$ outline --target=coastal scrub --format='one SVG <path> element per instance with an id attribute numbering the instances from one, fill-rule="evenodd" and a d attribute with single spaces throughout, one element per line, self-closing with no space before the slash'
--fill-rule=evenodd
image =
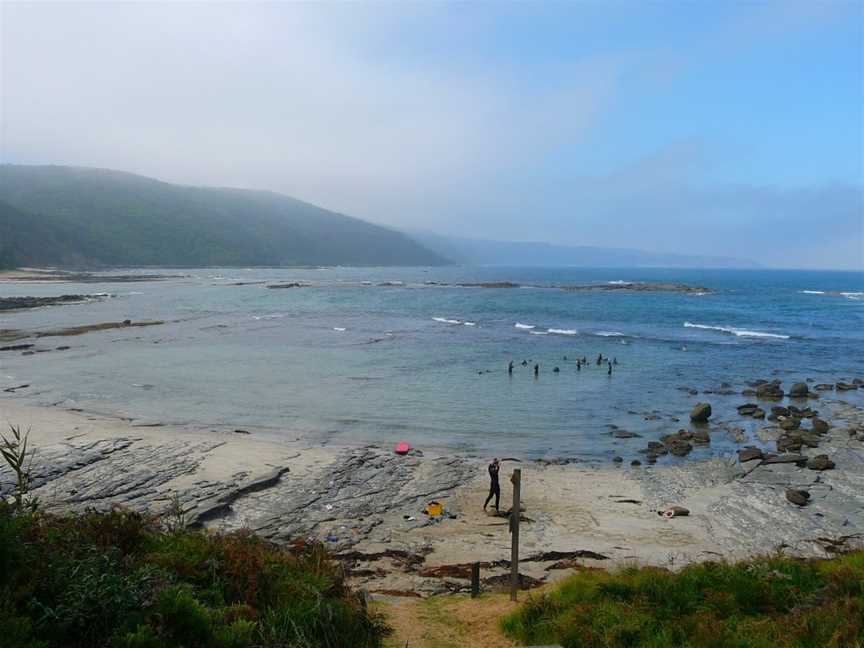
<path id="1" fill-rule="evenodd" d="M 854 647 L 864 645 L 864 552 L 859 551 L 830 560 L 803 560 L 786 557 L 768 557 L 734 564 L 711 562 L 688 566 L 677 573 L 655 567 L 627 568 L 615 573 L 597 570 L 583 571 L 565 580 L 551 592 L 532 597 L 518 610 L 502 620 L 502 629 L 511 637 L 527 644 L 558 643 L 566 648 L 645 646 L 657 648 L 678 646 L 699 647 L 719 646 L 752 647 Z"/>
<path id="2" fill-rule="evenodd" d="M 3 633 L 2 645 L 7 648 L 96 647 L 129 648 L 172 647 L 231 648 L 288 646 L 301 648 L 378 647 L 387 630 L 380 617 L 368 610 L 363 599 L 346 585 L 341 567 L 334 563 L 319 545 L 279 547 L 249 533 L 215 534 L 202 531 L 168 530 L 157 519 L 121 509 L 62 516 L 17 511 L 0 501 L 0 627 Z"/>

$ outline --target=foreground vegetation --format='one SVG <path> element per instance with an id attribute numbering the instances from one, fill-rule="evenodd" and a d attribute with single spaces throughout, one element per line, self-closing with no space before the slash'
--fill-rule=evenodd
<path id="1" fill-rule="evenodd" d="M 864 647 L 864 552 L 859 551 L 831 560 L 801 560 L 785 557 L 771 557 L 736 564 L 706 563 L 690 566 L 676 573 L 657 568 L 628 568 L 617 573 L 589 570 L 572 576 L 550 592 L 535 596 L 501 622 L 506 634 L 527 644 L 558 643 L 567 648 L 643 646 L 656 648 L 676 646 L 761 648 L 774 647 Z"/>
<path id="2" fill-rule="evenodd" d="M 359 648 L 380 646 L 387 629 L 379 617 L 368 610 L 363 600 L 346 586 L 342 572 L 319 546 L 281 548 L 247 533 L 220 535 L 163 526 L 158 520 L 127 511 L 55 516 L 31 512 L 0 502 L 0 644 L 6 648 L 94 647 L 105 646 L 120 648 L 195 647 L 240 648 L 253 646 Z"/>

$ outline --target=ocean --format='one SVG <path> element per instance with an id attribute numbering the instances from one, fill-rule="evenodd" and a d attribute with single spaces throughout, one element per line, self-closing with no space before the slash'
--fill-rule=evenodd
<path id="1" fill-rule="evenodd" d="M 738 418 L 735 406 L 753 399 L 739 395 L 749 382 L 761 378 L 820 383 L 864 377 L 864 273 L 816 271 L 447 267 L 439 268 L 214 269 L 171 271 L 188 276 L 159 282 L 87 284 L 0 284 L 0 296 L 107 293 L 105 300 L 0 314 L 0 328 L 36 330 L 120 320 L 166 320 L 164 325 L 39 339 L 42 348 L 70 345 L 70 350 L 30 355 L 0 352 L 0 389 L 28 382 L 32 387 L 2 397 L 130 417 L 143 424 L 163 422 L 207 430 L 247 429 L 256 434 L 334 444 L 391 444 L 404 439 L 417 448 L 458 453 L 606 462 L 616 455 L 637 459 L 646 442 L 688 425 L 689 410 L 698 402 L 710 402 L 714 411 L 711 445 L 695 450 L 691 457 L 724 456 L 738 447 L 720 423 L 742 426 L 751 438 L 759 423 Z M 624 282 L 675 282 L 712 289 L 709 294 L 666 292 L 568 292 L 557 285 Z M 822 396 L 864 403 L 864 390 L 840 394 L 825 391 Z M 506 282 L 520 284 L 515 288 L 459 287 L 457 283 Z M 611 376 L 594 362 L 599 353 L 618 360 Z M 307 288 L 268 289 L 266 283 L 307 282 Z M 641 438 L 615 439 L 612 426 L 639 434 Z M 711 394 L 726 383 L 737 395 Z M 575 357 L 587 356 L 589 364 L 578 372 Z"/>

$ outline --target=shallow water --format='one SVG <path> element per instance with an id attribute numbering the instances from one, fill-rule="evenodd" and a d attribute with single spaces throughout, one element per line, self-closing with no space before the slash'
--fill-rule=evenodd
<path id="1" fill-rule="evenodd" d="M 0 296 L 106 292 L 114 296 L 104 301 L 0 314 L 0 328 L 46 328 L 127 319 L 166 319 L 164 326 L 99 332 L 75 337 L 42 339 L 39 346 L 71 345 L 71 350 L 26 356 L 0 353 L 0 387 L 30 382 L 34 389 L 14 396 L 42 404 L 59 403 L 153 421 L 184 423 L 203 428 L 250 427 L 271 435 L 311 435 L 333 443 L 393 442 L 405 438 L 415 445 L 484 454 L 513 454 L 606 460 L 616 453 L 635 458 L 647 439 L 615 440 L 610 435 L 609 423 L 653 438 L 681 427 L 694 403 L 705 399 L 715 407 L 715 418 L 738 422 L 733 406 L 748 400 L 740 396 L 690 395 L 678 388 L 715 389 L 725 381 L 740 392 L 751 379 L 779 377 L 786 383 L 812 378 L 818 383 L 864 376 L 864 274 L 842 272 L 492 268 L 459 267 L 427 269 L 212 269 L 187 272 L 188 278 L 155 283 L 101 284 L 0 284 Z M 677 282 L 709 287 L 715 293 L 565 292 L 550 286 L 614 281 Z M 430 281 L 447 283 L 509 281 L 532 287 L 504 289 L 429 286 Z M 692 456 L 729 453 L 735 446 L 720 432 L 709 447 Z M 274 290 L 261 285 L 229 285 L 253 281 L 314 283 L 312 287 Z M 611 378 L 593 363 L 599 352 L 619 360 Z M 573 358 L 584 354 L 593 362 L 578 372 Z M 522 359 L 541 364 L 538 380 Z M 505 370 L 509 360 L 517 362 L 512 379 Z M 864 395 L 856 392 L 843 397 L 861 403 Z"/>

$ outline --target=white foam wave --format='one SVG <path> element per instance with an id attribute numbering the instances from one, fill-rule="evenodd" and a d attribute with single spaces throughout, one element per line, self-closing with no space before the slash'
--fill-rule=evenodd
<path id="1" fill-rule="evenodd" d="M 593 334 L 603 337 L 619 337 L 626 336 L 626 334 L 621 332 L 615 331 L 599 331 Z"/>
<path id="2" fill-rule="evenodd" d="M 800 290 L 799 292 L 803 294 L 825 294 L 825 291 L 817 290 Z"/>
<path id="3" fill-rule="evenodd" d="M 551 334 L 560 335 L 571 336 L 579 334 L 575 329 L 562 329 L 550 328 L 546 331 Z"/>
<path id="4" fill-rule="evenodd" d="M 432 319 L 437 322 L 455 325 L 462 324 L 460 320 L 444 318 L 445 317 L 433 317 Z"/>
<path id="5" fill-rule="evenodd" d="M 333 330 L 339 332 L 345 332 L 346 330 L 346 328 L 342 327 L 333 327 Z"/>
<path id="6" fill-rule="evenodd" d="M 471 322 L 467 321 L 463 323 L 465 324 L 463 325 L 471 327 L 476 326 L 476 324 L 475 322 Z"/>
<path id="7" fill-rule="evenodd" d="M 684 327 L 689 328 L 693 328 L 705 330 L 714 330 L 734 335 L 738 337 L 770 338 L 775 339 L 789 339 L 790 336 L 786 335 L 747 330 L 730 327 L 696 324 L 688 322 L 684 322 Z"/>
<path id="8" fill-rule="evenodd" d="M 540 331 L 536 331 L 532 330 L 528 332 L 532 335 L 537 335 L 544 336 L 549 334 L 548 332 Z"/>
<path id="9" fill-rule="evenodd" d="M 514 326 L 516 329 L 531 330 L 535 328 L 535 326 L 533 325 L 524 324 L 517 322 L 516 322 Z"/>
<path id="10" fill-rule="evenodd" d="M 845 297 L 849 299 L 858 300 L 864 299 L 864 292 L 841 292 L 840 294 Z"/>

